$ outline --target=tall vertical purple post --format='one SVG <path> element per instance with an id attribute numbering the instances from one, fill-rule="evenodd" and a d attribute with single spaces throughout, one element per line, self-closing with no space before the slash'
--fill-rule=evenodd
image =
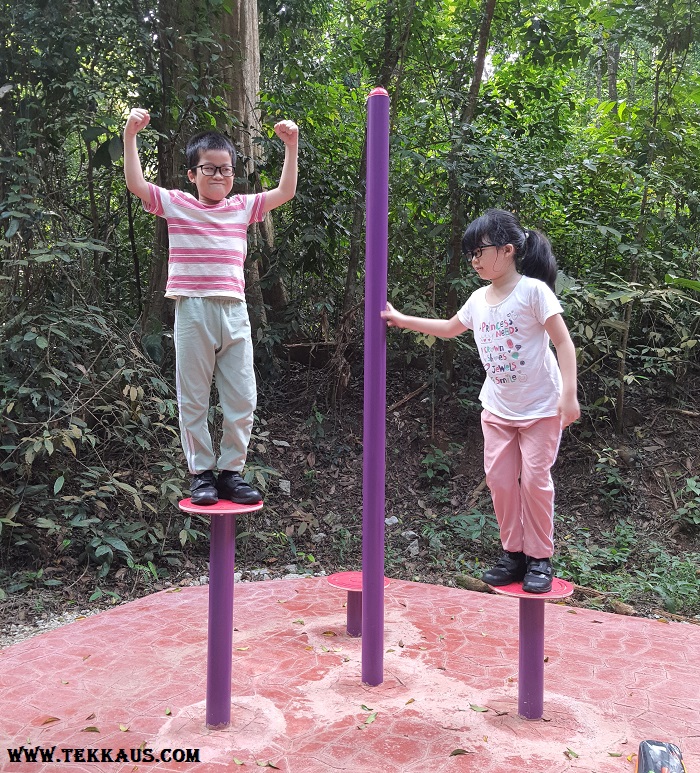
<path id="1" fill-rule="evenodd" d="M 385 308 L 387 297 L 389 132 L 389 96 L 384 88 L 376 88 L 368 95 L 367 106 L 366 240 L 365 299 L 363 471 L 362 652 L 362 682 L 375 686 L 383 682 L 384 618 L 385 434 L 386 426 L 386 324 L 379 314 Z"/>
<path id="2" fill-rule="evenodd" d="M 222 729 L 228 727 L 231 721 L 233 609 L 234 597 L 235 533 L 236 518 L 234 513 L 225 513 L 211 518 L 210 560 L 208 638 L 206 711 L 206 726 L 212 729 Z"/>

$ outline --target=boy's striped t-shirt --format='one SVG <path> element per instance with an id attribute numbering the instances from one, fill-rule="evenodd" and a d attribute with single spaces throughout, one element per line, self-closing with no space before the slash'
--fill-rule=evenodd
<path id="1" fill-rule="evenodd" d="M 232 297 L 245 301 L 245 284 L 243 268 L 247 251 L 247 229 L 250 223 L 263 221 L 265 193 L 232 196 L 214 205 L 206 205 L 190 194 L 177 190 L 168 190 L 149 183 L 152 205 L 143 204 L 146 211 L 167 220 L 169 243 L 168 279 L 165 292 L 165 297 Z"/>

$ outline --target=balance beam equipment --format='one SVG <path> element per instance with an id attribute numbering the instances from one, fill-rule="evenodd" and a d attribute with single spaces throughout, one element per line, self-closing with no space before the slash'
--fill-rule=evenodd
<path id="1" fill-rule="evenodd" d="M 194 505 L 189 498 L 179 502 L 179 507 L 183 512 L 212 516 L 210 544 L 208 634 L 206 709 L 206 726 L 210 729 L 223 729 L 229 727 L 231 718 L 233 618 L 236 516 L 263 509 L 263 502 L 247 505 L 237 504 L 227 500 L 220 500 L 217 504 L 208 506 Z"/>
<path id="2" fill-rule="evenodd" d="M 352 637 L 360 637 L 362 634 L 362 571 L 349 571 L 336 573 L 328 576 L 327 580 L 331 586 L 345 590 L 347 590 L 347 613 L 346 630 L 348 635 Z M 384 577 L 384 587 L 389 586 L 390 580 Z"/>
<path id="3" fill-rule="evenodd" d="M 544 635 L 545 601 L 565 598 L 573 594 L 574 587 L 571 583 L 554 577 L 551 591 L 539 595 L 523 591 L 521 583 L 514 583 L 504 586 L 490 586 L 496 593 L 519 598 L 519 655 L 518 690 L 518 712 L 521 717 L 530 720 L 537 720 L 543 717 L 544 666 Z"/>

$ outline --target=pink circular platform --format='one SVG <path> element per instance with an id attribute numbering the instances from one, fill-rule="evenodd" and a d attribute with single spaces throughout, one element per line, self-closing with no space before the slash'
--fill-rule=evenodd
<path id="1" fill-rule="evenodd" d="M 362 571 L 349 571 L 347 572 L 341 572 L 330 575 L 327 578 L 328 583 L 334 587 L 350 591 L 362 592 Z M 385 577 L 384 580 L 384 588 L 390 584 L 390 579 Z"/>
<path id="2" fill-rule="evenodd" d="M 263 505 L 263 501 L 248 505 L 234 503 L 228 500 L 219 500 L 216 504 L 204 506 L 192 504 L 191 499 L 187 498 L 182 500 L 178 503 L 181 510 L 185 512 L 206 515 L 244 514 L 262 509 Z"/>
<path id="3" fill-rule="evenodd" d="M 494 592 L 504 595 L 525 599 L 562 599 L 572 595 L 574 591 L 574 585 L 566 580 L 554 577 L 552 584 L 552 590 L 546 593 L 533 593 L 524 591 L 522 587 L 522 583 L 513 583 L 503 586 L 489 586 Z"/>

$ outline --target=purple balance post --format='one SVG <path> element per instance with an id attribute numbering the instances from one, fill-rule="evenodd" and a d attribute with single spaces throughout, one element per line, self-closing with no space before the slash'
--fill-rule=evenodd
<path id="1" fill-rule="evenodd" d="M 519 675 L 518 714 L 526 719 L 541 719 L 543 712 L 544 660 L 544 635 L 545 601 L 538 598 L 531 599 L 519 598 Z"/>
<path id="2" fill-rule="evenodd" d="M 205 506 L 192 504 L 190 498 L 179 502 L 179 508 L 185 512 L 212 516 L 210 545 L 209 591 L 206 711 L 206 726 L 211 729 L 223 729 L 229 726 L 231 720 L 233 617 L 236 515 L 261 510 L 263 502 L 245 506 L 221 499 L 216 505 Z"/>
<path id="3" fill-rule="evenodd" d="M 521 717 L 530 720 L 541 719 L 543 714 L 544 678 L 545 600 L 559 600 L 572 595 L 574 587 L 571 583 L 555 577 L 552 582 L 552 589 L 547 593 L 535 595 L 524 591 L 521 583 L 514 583 L 504 586 L 492 586 L 492 590 L 499 594 L 519 598 L 519 660 L 518 693 L 518 712 Z"/>
<path id="4" fill-rule="evenodd" d="M 235 514 L 229 513 L 213 518 L 211 526 L 209 582 L 209 602 L 206 713 L 206 726 L 213 729 L 221 729 L 229 726 L 231 717 L 231 686 L 232 664 L 233 607 L 235 552 Z"/>
<path id="5" fill-rule="evenodd" d="M 364 371 L 363 490 L 363 560 L 362 627 L 362 682 L 375 686 L 383 682 L 384 614 L 385 440 L 386 408 L 386 324 L 380 315 L 387 303 L 389 128 L 389 96 L 384 88 L 374 88 L 367 101 L 366 244 Z"/>

